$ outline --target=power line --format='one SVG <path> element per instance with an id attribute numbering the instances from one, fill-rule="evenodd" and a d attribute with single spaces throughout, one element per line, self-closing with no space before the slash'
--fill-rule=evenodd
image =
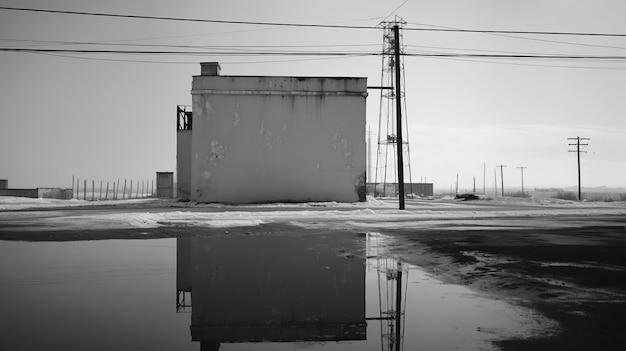
<path id="1" fill-rule="evenodd" d="M 31 43 L 26 45 L 20 45 L 19 48 L 26 48 L 34 46 L 52 46 L 75 45 L 113 46 L 132 47 L 159 47 L 191 49 L 223 49 L 244 50 L 244 48 L 316 48 L 339 47 L 378 47 L 378 44 L 320 44 L 298 45 L 218 45 L 214 46 L 206 45 L 182 45 L 160 44 L 136 44 L 123 42 L 119 43 L 106 41 L 72 41 L 50 40 L 18 39 L 0 38 L 0 41 Z"/>
<path id="2" fill-rule="evenodd" d="M 607 66 L 583 66 L 561 65 L 537 64 L 528 63 L 512 62 L 506 62 L 490 60 L 480 59 L 465 59 L 461 58 L 441 57 L 435 57 L 434 59 L 457 61 L 469 62 L 489 64 L 510 65 L 518 66 L 539 67 L 555 68 L 576 69 L 586 69 L 609 70 L 626 70 L 626 66 L 609 67 Z"/>
<path id="3" fill-rule="evenodd" d="M 158 20 L 194 22 L 227 24 L 250 25 L 277 26 L 303 27 L 326 28 L 359 29 L 378 29 L 377 27 L 365 26 L 332 25 L 330 24 L 314 24 L 292 23 L 268 22 L 244 21 L 223 20 L 190 18 L 170 17 L 155 16 L 135 15 L 89 12 L 75 11 L 53 10 L 41 9 L 8 7 L 0 6 L 0 9 L 7 10 L 63 14 L 92 16 L 139 19 Z"/>
<path id="4" fill-rule="evenodd" d="M 91 16 L 140 19 L 177 21 L 229 24 L 296 27 L 355 29 L 381 29 L 376 26 L 363 26 L 320 24 L 290 23 L 276 22 L 241 21 L 225 20 L 170 17 L 119 14 L 91 12 L 56 10 L 10 7 L 0 6 L 0 9 L 5 10 L 63 14 Z M 600 33 L 578 32 L 535 31 L 488 30 L 460 29 L 438 28 L 414 28 L 404 27 L 403 30 L 418 31 L 447 32 L 470 33 L 501 34 L 521 34 L 544 35 L 583 36 L 614 37 L 626 37 L 626 34 L 618 33 Z"/>
<path id="5" fill-rule="evenodd" d="M 582 46 L 587 47 L 603 48 L 618 49 L 624 50 L 626 47 L 613 46 L 605 45 L 592 44 L 571 42 L 562 41 L 550 39 L 538 38 L 526 37 L 520 36 L 510 35 L 499 33 L 481 33 L 484 34 L 488 34 L 490 35 L 516 39 L 534 41 L 553 43 L 568 45 Z M 440 26 L 427 24 L 415 23 L 409 23 L 425 26 L 434 27 L 446 29 L 452 31 L 457 30 L 461 30 L 463 29 L 452 27 Z M 529 32 L 526 34 L 533 34 L 533 32 Z M 519 34 L 523 34 L 520 31 Z"/>
<path id="6" fill-rule="evenodd" d="M 384 54 L 377 52 L 353 51 L 355 52 L 332 51 L 167 51 L 145 50 L 107 50 L 73 49 L 44 49 L 22 48 L 6 48 L 0 48 L 0 51 L 19 52 L 30 52 L 37 53 L 41 52 L 52 53 L 72 53 L 95 54 L 132 54 L 155 55 L 189 55 L 212 56 L 216 55 L 229 56 L 263 56 L 267 55 L 284 56 L 379 56 Z M 562 59 L 575 60 L 626 60 L 626 56 L 604 56 L 582 55 L 542 55 L 520 54 L 473 54 L 451 53 L 402 53 L 401 56 L 414 57 L 473 58 L 512 59 L 535 59 L 558 60 Z"/>
<path id="7" fill-rule="evenodd" d="M 188 55 L 211 56 L 219 55 L 224 56 L 263 56 L 267 55 L 284 56 L 374 56 L 381 55 L 381 53 L 365 52 L 342 52 L 338 51 L 334 52 L 330 51 L 326 52 L 320 51 L 158 51 L 154 50 L 150 51 L 142 50 L 99 50 L 77 49 L 42 49 L 20 48 L 0 48 L 0 51 L 25 52 L 39 53 L 43 52 L 47 53 L 104 54 L 130 54 L 153 55 Z"/>
<path id="8" fill-rule="evenodd" d="M 544 35 L 553 35 L 576 36 L 590 36 L 613 37 L 626 37 L 626 34 L 616 33 L 600 33 L 578 32 L 566 32 L 544 31 L 522 31 L 500 30 L 485 30 L 463 29 L 456 29 L 434 28 L 406 28 L 405 26 L 404 30 L 419 31 L 446 32 L 472 33 L 493 34 L 521 34 Z"/>

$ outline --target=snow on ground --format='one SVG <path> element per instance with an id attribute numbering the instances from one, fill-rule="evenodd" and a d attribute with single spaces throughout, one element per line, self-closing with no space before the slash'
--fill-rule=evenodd
<path id="1" fill-rule="evenodd" d="M 65 230 L 180 227 L 226 228 L 274 223 L 287 223 L 306 228 L 324 228 L 366 230 L 398 229 L 403 228 L 442 228 L 471 229 L 477 226 L 481 229 L 568 226 L 577 226 L 576 217 L 585 217 L 585 223 L 589 226 L 589 215 L 626 215 L 626 202 L 577 202 L 554 199 L 512 198 L 498 198 L 474 201 L 463 201 L 450 199 L 428 200 L 406 200 L 406 210 L 397 210 L 397 200 L 368 198 L 367 202 L 353 203 L 319 202 L 288 204 L 239 205 L 205 204 L 157 199 L 114 200 L 100 201 L 35 199 L 0 197 L 0 221 L 11 221 L 12 227 L 24 230 L 38 230 L 43 226 L 48 230 Z M 76 211 L 71 209 L 77 206 L 92 206 L 93 211 Z M 556 221 L 554 216 L 568 216 L 567 223 Z M 28 211 L 43 208 L 47 211 Z M 96 210 L 103 205 L 108 205 L 100 210 Z"/>
<path id="2" fill-rule="evenodd" d="M 45 208 L 66 207 L 89 206 L 115 205 L 130 204 L 137 204 L 153 202 L 157 199 L 150 198 L 136 199 L 112 200 L 95 201 L 72 199 L 67 200 L 44 198 L 28 198 L 22 197 L 0 196 L 0 211 Z"/>

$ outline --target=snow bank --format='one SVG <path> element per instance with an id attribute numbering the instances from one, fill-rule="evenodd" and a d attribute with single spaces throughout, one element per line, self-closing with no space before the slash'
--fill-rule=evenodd
<path id="1" fill-rule="evenodd" d="M 254 226 L 271 223 L 285 223 L 306 228 L 322 228 L 364 230 L 372 229 L 431 228 L 475 229 L 528 227 L 547 228 L 555 226 L 555 216 L 568 216 L 567 225 L 579 225 L 575 218 L 609 214 L 626 216 L 626 202 L 603 203 L 575 202 L 555 199 L 497 198 L 489 200 L 464 201 L 456 200 L 410 200 L 406 202 L 406 210 L 398 210 L 396 201 L 375 199 L 370 197 L 367 202 L 348 203 L 322 202 L 291 204 L 233 205 L 184 203 L 173 200 L 145 199 L 89 202 L 80 200 L 68 200 L 5 198 L 0 199 L 0 209 L 15 209 L 64 207 L 57 210 L 38 213 L 28 211 L 23 212 L 0 211 L 0 221 L 7 220 L 25 230 L 39 229 L 43 226 L 48 230 L 69 230 L 133 228 L 184 227 L 227 228 L 231 227 Z M 74 211 L 66 207 L 79 206 L 95 206 L 100 205 L 116 205 L 113 209 L 107 207 L 100 211 Z M 585 223 L 589 224 L 590 219 L 585 217 Z"/>

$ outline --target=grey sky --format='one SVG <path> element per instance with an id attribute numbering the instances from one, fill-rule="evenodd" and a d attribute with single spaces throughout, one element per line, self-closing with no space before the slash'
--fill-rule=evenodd
<path id="1" fill-rule="evenodd" d="M 332 58 L 281 56 L 258 57 L 169 55 L 69 54 L 0 53 L 0 178 L 8 178 L 10 187 L 69 186 L 73 176 L 106 181 L 120 179 L 151 180 L 156 171 L 175 171 L 175 105 L 191 103 L 191 76 L 199 74 L 201 61 L 220 61 L 223 75 L 367 76 L 369 85 L 380 84 L 381 58 L 377 56 Z M 525 186 L 570 186 L 576 184 L 576 155 L 568 152 L 568 137 L 591 137 L 583 162 L 583 186 L 626 186 L 626 117 L 626 61 L 552 60 L 515 60 L 406 57 L 407 101 L 413 181 L 425 177 L 441 189 L 453 184 L 458 172 L 461 187 L 470 188 L 474 175 L 482 182 L 483 164 L 487 163 L 487 186 L 493 183 L 493 169 L 496 164 L 508 164 L 504 175 L 508 186 L 520 186 L 518 166 L 526 166 Z M 0 10 L 0 47 L 18 47 L 129 50 L 184 50 L 180 48 L 104 46 L 33 42 L 27 40 L 209 46 L 233 46 L 223 50 L 296 50 L 381 52 L 382 31 L 369 29 L 332 29 L 254 26 L 112 18 Z M 611 33 L 626 34 L 626 4 L 622 1 L 408 1 L 396 12 L 413 28 L 434 28 L 427 25 L 467 29 Z M 63 0 L 53 2 L 25 1 L 0 1 L 1 6 L 156 16 L 251 21 L 375 26 L 404 1 L 230 1 L 216 2 L 122 1 L 90 2 Z M 404 43 L 408 52 L 560 54 L 565 55 L 626 56 L 626 37 L 599 37 L 536 35 L 506 35 L 404 31 Z M 378 124 L 378 91 L 369 92 L 367 122 L 374 131 Z"/>

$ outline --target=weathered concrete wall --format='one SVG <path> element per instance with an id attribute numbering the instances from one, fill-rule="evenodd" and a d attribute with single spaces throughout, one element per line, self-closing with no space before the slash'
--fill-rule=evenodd
<path id="1" fill-rule="evenodd" d="M 39 197 L 38 190 L 36 189 L 2 189 L 4 190 L 0 190 L 0 196 L 11 196 L 18 197 L 37 198 Z"/>
<path id="2" fill-rule="evenodd" d="M 192 91 L 194 122 L 191 141 L 191 199 L 201 202 L 235 203 L 329 201 L 352 202 L 365 200 L 365 183 L 366 161 L 365 134 L 366 78 L 274 77 L 197 76 L 193 78 Z"/>
<path id="3" fill-rule="evenodd" d="M 178 130 L 177 133 L 177 195 L 179 199 L 186 200 L 190 200 L 191 188 L 191 136 L 192 130 Z"/>
<path id="4" fill-rule="evenodd" d="M 39 198 L 43 198 L 66 199 L 72 199 L 73 197 L 73 189 L 50 188 L 37 188 Z"/>
<path id="5" fill-rule="evenodd" d="M 53 188 L 37 188 L 35 189 L 6 189 L 0 190 L 0 196 L 12 196 L 16 197 L 39 198 L 67 199 L 73 199 L 73 189 Z"/>
<path id="6" fill-rule="evenodd" d="M 191 287 L 192 303 L 191 328 L 192 340 L 217 343 L 222 342 L 286 341 L 303 340 L 364 340 L 366 335 L 365 308 L 365 259 L 356 257 L 346 258 L 321 244 L 325 239 L 319 237 L 251 236 L 207 237 L 177 238 L 177 272 L 178 291 Z M 186 268 L 189 272 L 178 272 Z"/>

